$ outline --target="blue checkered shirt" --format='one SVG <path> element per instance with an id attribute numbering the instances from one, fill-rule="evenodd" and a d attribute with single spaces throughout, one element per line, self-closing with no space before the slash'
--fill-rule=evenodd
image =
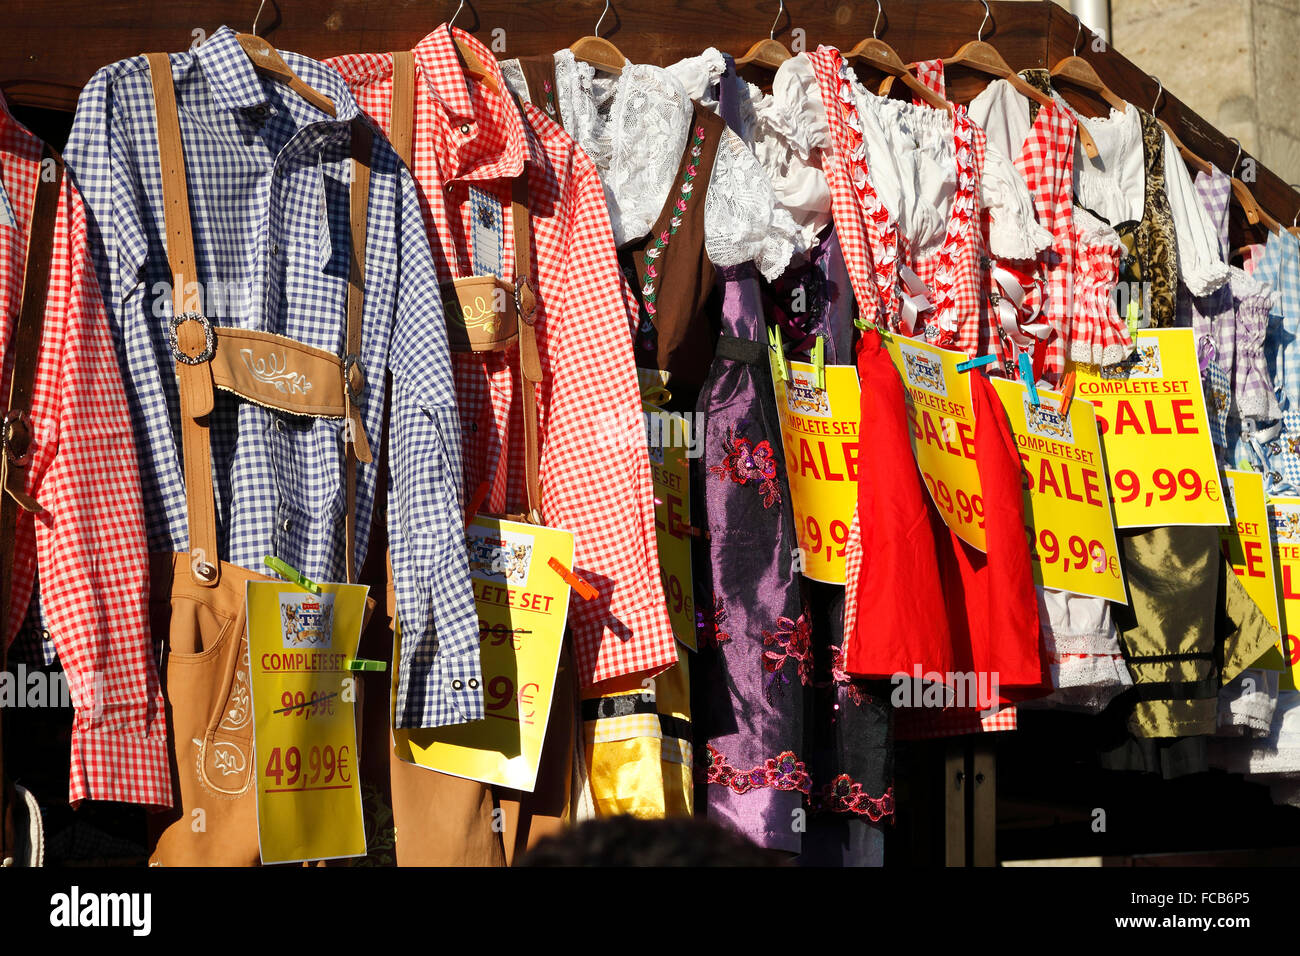
<path id="1" fill-rule="evenodd" d="M 201 309 L 216 325 L 264 330 L 342 355 L 345 349 L 349 231 L 350 123 L 359 110 L 341 77 L 318 62 L 287 52 L 283 58 L 305 82 L 335 102 L 338 116 L 327 116 L 274 80 L 262 80 L 225 26 L 195 49 L 171 57 L 187 171 Z M 399 727 L 436 727 L 484 718 L 477 623 L 463 535 L 461 439 L 439 289 L 414 182 L 382 134 L 374 138 L 366 247 L 362 363 L 369 384 L 361 398 L 364 427 L 377 458 L 387 424 L 391 425 L 388 533 L 403 637 L 397 707 Z M 98 70 L 82 93 L 64 158 L 85 199 L 104 296 L 134 418 L 150 547 L 153 552 L 189 552 L 187 515 L 181 458 L 178 389 L 167 333 L 171 302 L 153 96 L 146 59 L 137 56 Z M 345 574 L 343 425 L 340 420 L 294 417 L 219 392 L 210 424 L 220 560 L 262 571 L 264 555 L 275 555 L 315 580 L 342 580 Z M 356 567 L 365 563 L 378 467 L 360 464 L 358 468 Z M 392 406 L 388 424 L 383 416 L 385 371 L 392 374 Z"/>

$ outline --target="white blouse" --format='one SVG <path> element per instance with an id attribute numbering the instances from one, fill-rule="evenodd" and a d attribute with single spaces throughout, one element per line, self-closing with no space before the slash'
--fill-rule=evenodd
<path id="1" fill-rule="evenodd" d="M 628 64 L 619 76 L 598 74 L 591 65 L 577 61 L 568 49 L 555 52 L 556 96 L 563 124 L 596 165 L 604 185 L 615 242 L 619 247 L 648 235 L 667 201 L 691 130 L 692 102 L 689 94 L 669 70 L 646 64 Z M 798 227 L 779 203 L 762 165 L 741 139 L 729 129 L 723 133 L 704 203 L 705 250 L 715 265 L 725 267 L 753 261 L 768 280 L 778 278 L 801 245 Z"/>

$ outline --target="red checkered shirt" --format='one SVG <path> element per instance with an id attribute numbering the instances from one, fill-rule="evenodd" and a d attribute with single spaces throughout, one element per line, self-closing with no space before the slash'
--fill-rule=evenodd
<path id="1" fill-rule="evenodd" d="M 472 207 L 467 188 L 472 185 L 503 203 L 503 234 L 510 236 L 511 180 L 527 167 L 535 280 L 539 301 L 536 326 L 543 373 L 540 389 L 542 513 L 548 525 L 574 532 L 577 572 L 600 591 L 594 600 L 572 602 L 569 615 L 582 685 L 640 672 L 657 673 L 676 662 L 674 639 L 659 576 L 650 466 L 645 443 L 629 316 L 602 186 L 596 168 L 563 129 L 532 104 L 523 104 L 526 127 L 491 52 L 469 34 L 442 24 L 414 48 L 416 82 L 412 174 L 422 188 L 427 228 L 440 283 L 471 274 Z M 464 443 L 464 480 L 467 499 L 484 483 L 491 488 L 482 510 L 491 513 L 521 512 L 525 494 L 519 375 L 511 352 L 452 355 Z M 393 86 L 390 54 L 355 54 L 326 61 L 348 82 L 362 110 L 388 133 Z M 483 83 L 467 84 L 452 34 L 478 54 L 501 93 Z M 506 238 L 502 278 L 513 283 L 513 258 Z"/>
<path id="2" fill-rule="evenodd" d="M 11 643 L 24 622 L 39 568 L 41 609 L 65 674 L 75 713 L 72 729 L 69 800 L 74 806 L 86 798 L 169 807 L 173 801 L 163 698 L 150 634 L 148 563 L 141 490 L 131 420 L 94 269 L 88 254 L 86 220 L 81 198 L 65 175 L 59 195 L 45 317 L 30 407 L 34 443 L 25 488 L 45 509 L 36 517 L 20 509 L 15 533 L 11 601 L 4 639 Z M 38 179 L 42 174 L 42 143 L 13 119 L 0 96 L 0 178 L 13 218 L 0 208 L 0 348 L 6 368 L 14 361 L 7 353 L 21 304 L 28 234 Z M 8 396 L 10 375 L 5 376 L 2 394 Z"/>

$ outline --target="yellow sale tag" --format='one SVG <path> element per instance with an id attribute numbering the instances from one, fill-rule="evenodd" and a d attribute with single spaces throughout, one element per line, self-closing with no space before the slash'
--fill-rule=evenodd
<path id="1" fill-rule="evenodd" d="M 477 515 L 466 530 L 470 570 L 479 619 L 481 662 L 486 719 L 465 724 L 429 729 L 393 729 L 394 747 L 398 758 L 445 773 L 530 792 L 534 789 L 550 710 L 567 615 L 570 587 L 550 564 L 553 559 L 567 569 L 573 567 L 574 540 L 571 532 Z M 396 629 L 394 661 L 400 661 L 400 631 Z M 395 699 L 397 673 L 392 685 Z"/>
<path id="2" fill-rule="evenodd" d="M 1220 530 L 1221 547 L 1225 558 L 1254 602 L 1260 607 L 1270 625 L 1280 630 L 1277 582 L 1262 475 L 1258 472 L 1225 470 L 1224 475 L 1224 496 L 1231 523 Z M 1285 670 L 1281 646 L 1276 645 L 1251 666 L 1272 670 Z"/>
<path id="3" fill-rule="evenodd" d="M 1205 402 L 1191 328 L 1139 330 L 1135 336 L 1136 352 L 1129 360 L 1111 367 L 1076 366 L 1076 393 L 1094 404 L 1104 447 L 1117 528 L 1175 525 L 1223 525 L 1228 524 L 1208 422 Z"/>
<path id="4" fill-rule="evenodd" d="M 975 418 L 968 374 L 958 372 L 956 366 L 969 358 L 965 354 L 936 347 L 921 340 L 891 336 L 884 340 L 906 388 L 911 444 L 925 484 L 946 525 L 966 543 L 982 551 L 986 550 L 982 488 L 976 461 L 975 442 Z"/>
<path id="5" fill-rule="evenodd" d="M 264 864 L 363 856 L 367 853 L 357 764 L 354 677 L 346 663 L 355 657 L 363 625 L 368 587 L 354 584 L 321 584 L 319 595 L 291 583 L 251 581 L 246 586 L 248 640 L 254 716 L 257 804 L 260 853 Z"/>
<path id="6" fill-rule="evenodd" d="M 1300 497 L 1272 497 L 1268 500 L 1274 557 L 1281 597 L 1281 622 L 1279 630 L 1282 635 L 1282 645 L 1280 652 L 1287 670 L 1282 674 L 1281 683 L 1284 689 L 1291 689 L 1300 683 Z"/>
<path id="7" fill-rule="evenodd" d="M 688 450 L 691 445 L 687 420 L 679 414 L 665 412 L 646 403 L 643 407 L 646 420 L 654 493 L 657 543 L 660 572 L 674 634 L 678 640 L 692 651 L 696 650 L 696 626 L 693 587 L 690 523 L 691 509 Z"/>
<path id="8" fill-rule="evenodd" d="M 774 375 L 776 402 L 798 541 L 803 553 L 802 572 L 808 578 L 834 584 L 845 584 L 845 551 L 856 502 L 859 453 L 860 390 L 856 369 L 851 366 L 824 366 L 826 388 L 818 388 L 816 368 L 809 363 L 789 362 L 789 381 Z"/>
<path id="9" fill-rule="evenodd" d="M 994 387 L 1006 411 L 1021 460 L 1025 491 L 1027 530 L 1036 584 L 1127 604 L 1093 407 L 1083 401 L 1073 401 L 1066 415 L 1060 413 L 1062 395 L 1038 388 L 1039 404 L 1034 404 L 1026 386 L 1020 381 L 993 379 Z"/>

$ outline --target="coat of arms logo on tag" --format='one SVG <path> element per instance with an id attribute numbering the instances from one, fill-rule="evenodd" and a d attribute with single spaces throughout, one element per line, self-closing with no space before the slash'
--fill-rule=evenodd
<path id="1" fill-rule="evenodd" d="M 814 375 L 806 371 L 792 370 L 791 378 L 786 387 L 786 400 L 789 411 L 826 418 L 832 417 L 832 411 L 827 391 L 817 386 Z"/>
<path id="2" fill-rule="evenodd" d="M 1068 416 L 1063 416 L 1059 410 L 1044 403 L 1034 405 L 1027 394 L 1023 399 L 1027 429 L 1033 434 L 1043 437 L 1073 443 L 1072 427 Z"/>
<path id="3" fill-rule="evenodd" d="M 1149 340 L 1138 340 L 1135 352 L 1129 357 L 1116 365 L 1102 367 L 1101 372 L 1103 379 L 1136 379 L 1159 378 L 1163 375 L 1159 341 L 1153 339 Z"/>
<path id="4" fill-rule="evenodd" d="M 514 586 L 523 586 L 527 583 L 534 545 L 532 536 L 505 531 L 494 533 L 482 528 L 471 526 L 468 531 L 467 539 L 471 577 L 487 580 L 503 580 Z"/>
<path id="5" fill-rule="evenodd" d="M 941 396 L 947 394 L 942 362 L 940 358 L 910 347 L 905 343 L 899 342 L 899 350 L 904 362 L 904 367 L 908 383 L 922 389 Z"/>
<path id="6" fill-rule="evenodd" d="M 283 644 L 284 648 L 329 648 L 332 642 L 333 604 L 334 598 L 332 594 L 310 594 L 282 592 L 279 596 Z"/>

